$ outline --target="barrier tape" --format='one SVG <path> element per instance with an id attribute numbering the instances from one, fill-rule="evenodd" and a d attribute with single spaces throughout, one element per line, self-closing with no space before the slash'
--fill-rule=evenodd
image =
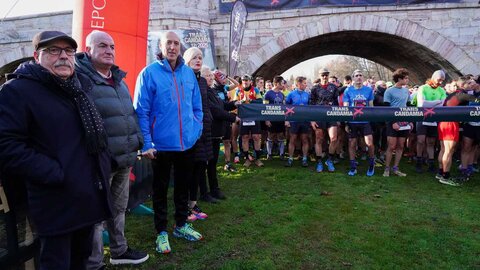
<path id="1" fill-rule="evenodd" d="M 378 122 L 397 121 L 415 122 L 430 121 L 428 122 L 447 121 L 461 122 L 474 121 L 480 122 L 480 106 L 432 107 L 434 108 L 412 107 L 354 107 L 326 106 L 284 105 L 252 104 L 245 104 L 238 107 L 239 116 L 242 120 L 271 121 L 325 121 L 329 122 L 334 121 L 355 121 Z"/>

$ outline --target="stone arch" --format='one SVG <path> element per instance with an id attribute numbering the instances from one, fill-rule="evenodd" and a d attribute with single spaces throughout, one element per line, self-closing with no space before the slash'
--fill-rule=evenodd
<path id="1" fill-rule="evenodd" d="M 366 58 L 383 65 L 392 70 L 398 67 L 407 67 L 414 76 L 410 76 L 416 81 L 421 82 L 431 75 L 434 70 L 443 69 L 452 77 L 468 73 L 478 73 L 480 67 L 466 52 L 461 49 L 452 41 L 435 31 L 430 30 L 416 23 L 406 20 L 401 21 L 394 18 L 374 15 L 342 14 L 325 17 L 317 21 L 304 24 L 284 32 L 268 42 L 255 52 L 249 56 L 244 66 L 249 72 L 266 77 L 281 73 L 290 67 L 303 61 L 319 56 L 331 54 L 347 54 Z"/>

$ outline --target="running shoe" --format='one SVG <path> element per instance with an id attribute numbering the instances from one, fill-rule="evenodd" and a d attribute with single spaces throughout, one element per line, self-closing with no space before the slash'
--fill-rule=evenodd
<path id="1" fill-rule="evenodd" d="M 334 172 L 335 170 L 334 163 L 331 159 L 327 159 L 325 163 L 326 166 L 327 164 L 327 168 L 329 172 Z"/>
<path id="2" fill-rule="evenodd" d="M 317 173 L 323 172 L 323 168 L 324 170 L 323 165 L 321 161 L 317 163 L 316 170 Z"/>
<path id="3" fill-rule="evenodd" d="M 193 222 L 197 220 L 198 219 L 196 215 L 191 211 L 189 211 L 188 214 L 187 218 L 187 222 Z"/>
<path id="4" fill-rule="evenodd" d="M 388 168 L 384 170 L 383 177 L 389 177 L 390 175 L 390 169 Z"/>
<path id="5" fill-rule="evenodd" d="M 191 212 L 196 218 L 200 220 L 204 220 L 204 219 L 208 218 L 208 215 L 201 210 L 196 203 L 195 206 L 192 208 Z"/>
<path id="6" fill-rule="evenodd" d="M 292 167 L 293 163 L 293 159 L 292 158 L 288 158 L 286 163 L 285 166 L 286 167 Z"/>
<path id="7" fill-rule="evenodd" d="M 224 166 L 224 170 L 227 171 L 231 172 L 235 172 L 237 171 L 235 167 L 230 163 L 228 163 Z"/>
<path id="8" fill-rule="evenodd" d="M 305 158 L 303 158 L 302 161 L 302 167 L 308 167 L 308 160 Z"/>
<path id="9" fill-rule="evenodd" d="M 453 186 L 460 186 L 461 184 L 451 177 L 447 178 L 446 178 L 442 176 L 438 181 L 443 184 Z"/>
<path id="10" fill-rule="evenodd" d="M 257 160 L 254 160 L 254 164 L 258 167 L 264 167 L 263 161 L 262 163 L 259 159 L 255 159 Z"/>
<path id="11" fill-rule="evenodd" d="M 171 248 L 170 247 L 168 237 L 168 233 L 165 231 L 163 231 L 159 234 L 158 235 L 156 241 L 156 251 L 163 254 L 167 254 L 171 252 Z"/>
<path id="12" fill-rule="evenodd" d="M 357 173 L 357 169 L 355 168 L 351 168 L 348 173 L 349 176 L 355 176 Z"/>
<path id="13" fill-rule="evenodd" d="M 374 175 L 374 168 L 376 167 L 372 166 L 369 166 L 368 170 L 367 171 L 366 175 L 370 177 Z"/>
<path id="14" fill-rule="evenodd" d="M 393 170 L 393 174 L 400 177 L 405 177 L 408 175 L 404 173 L 399 170 Z"/>
<path id="15" fill-rule="evenodd" d="M 203 236 L 198 232 L 194 230 L 192 225 L 189 223 L 185 223 L 185 225 L 181 227 L 175 227 L 173 234 L 173 236 L 179 238 L 183 238 L 189 241 L 198 241 L 203 239 Z"/>

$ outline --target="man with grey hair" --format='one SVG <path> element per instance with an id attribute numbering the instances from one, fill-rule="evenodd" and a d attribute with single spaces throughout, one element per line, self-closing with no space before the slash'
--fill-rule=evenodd
<path id="1" fill-rule="evenodd" d="M 108 145 L 112 158 L 112 170 L 109 181 L 112 198 L 112 208 L 113 216 L 105 222 L 109 237 L 111 258 L 110 263 L 115 264 L 139 264 L 147 260 L 149 256 L 145 252 L 137 251 L 128 247 L 124 233 L 125 221 L 125 213 L 129 199 L 130 171 L 136 160 L 137 152 L 143 146 L 143 139 L 127 86 L 123 80 L 126 74 L 115 65 L 115 44 L 113 38 L 106 32 L 94 30 L 86 38 L 86 52 L 76 54 L 76 70 L 89 77 L 94 87 L 88 94 L 95 104 L 103 119 L 104 125 L 108 138 Z M 87 269 L 95 270 L 104 268 L 103 257 L 103 249 L 102 232 L 104 227 L 104 223 L 97 223 L 93 240 L 93 249 L 89 261 Z"/>
<path id="2" fill-rule="evenodd" d="M 107 185 L 110 172 L 110 157 L 107 150 L 107 140 L 100 114 L 86 94 L 93 86 L 88 78 L 74 70 L 74 57 L 77 47 L 76 41 L 64 33 L 57 31 L 44 31 L 36 35 L 33 40 L 34 50 L 34 61 L 23 63 L 0 89 L 0 168 L 3 181 L 16 181 L 25 183 L 28 193 L 28 211 L 36 234 L 40 238 L 39 270 L 53 269 L 57 270 L 78 269 L 85 269 L 87 260 L 91 253 L 94 225 L 110 216 L 110 207 Z"/>
<path id="3" fill-rule="evenodd" d="M 168 31 L 161 37 L 160 48 L 161 52 L 155 62 L 149 65 L 141 71 L 137 79 L 135 95 L 136 100 L 135 104 L 140 126 L 145 142 L 142 153 L 145 157 L 152 159 L 153 177 L 153 194 L 152 199 L 154 211 L 154 218 L 155 228 L 157 232 L 156 247 L 157 252 L 165 254 L 171 252 L 167 230 L 167 197 L 171 168 L 173 165 L 174 175 L 175 227 L 172 235 L 192 241 L 197 241 L 203 238 L 201 234 L 194 230 L 191 224 L 186 223 L 188 212 L 188 184 L 193 176 L 194 158 L 194 145 L 201 135 L 203 115 L 201 97 L 199 86 L 193 70 L 186 65 L 180 54 L 180 39 L 174 31 Z"/>
<path id="4" fill-rule="evenodd" d="M 434 174 L 435 170 L 434 163 L 435 163 L 434 156 L 434 150 L 436 139 L 438 136 L 437 122 L 430 122 L 424 121 L 416 123 L 417 141 L 417 153 L 416 170 L 419 174 L 423 172 L 422 165 L 424 161 L 424 151 L 426 150 L 428 158 L 428 171 Z M 416 101 L 417 107 L 429 107 L 443 106 L 443 102 L 446 98 L 446 91 L 440 86 L 445 79 L 445 73 L 441 70 L 437 70 L 432 75 L 431 79 L 427 80 L 426 84 L 419 87 L 416 97 Z"/>

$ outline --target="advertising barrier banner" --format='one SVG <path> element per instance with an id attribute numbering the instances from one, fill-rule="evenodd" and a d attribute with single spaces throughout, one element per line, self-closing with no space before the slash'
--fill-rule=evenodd
<path id="1" fill-rule="evenodd" d="M 328 106 L 272 105 L 259 104 L 245 104 L 238 107 L 239 117 L 243 120 L 280 121 L 360 121 L 377 122 L 396 121 L 419 122 L 426 121 L 430 122 L 445 121 L 453 121 L 457 122 L 472 121 L 476 121 L 480 122 L 480 106 L 435 107 L 431 108 L 405 107 L 401 108 L 397 107 L 350 107 Z"/>
<path id="2" fill-rule="evenodd" d="M 232 76 L 236 75 L 238 64 L 240 59 L 239 58 L 240 49 L 246 24 L 247 12 L 245 5 L 240 1 L 238 1 L 233 8 L 231 15 L 230 22 L 230 29 L 229 52 L 229 64 L 228 75 Z"/>
<path id="3" fill-rule="evenodd" d="M 174 32 L 179 36 L 181 44 L 181 56 L 189 47 L 197 47 L 202 51 L 203 55 L 203 64 L 211 68 L 212 70 L 216 68 L 215 53 L 215 48 L 213 36 L 213 33 L 211 29 L 183 29 L 181 30 L 167 30 Z M 155 62 L 157 55 L 160 51 L 159 46 L 160 44 L 161 34 L 166 31 L 152 31 L 148 33 L 148 58 L 147 62 L 150 63 Z"/>
<path id="4" fill-rule="evenodd" d="M 323 6 L 357 6 L 380 5 L 405 5 L 414 4 L 437 3 L 457 3 L 462 1 L 460 0 L 244 0 L 243 2 L 246 7 L 248 12 L 259 12 L 285 9 L 306 8 L 313 8 Z M 219 0 L 220 13 L 227 14 L 232 10 L 235 0 Z"/>

